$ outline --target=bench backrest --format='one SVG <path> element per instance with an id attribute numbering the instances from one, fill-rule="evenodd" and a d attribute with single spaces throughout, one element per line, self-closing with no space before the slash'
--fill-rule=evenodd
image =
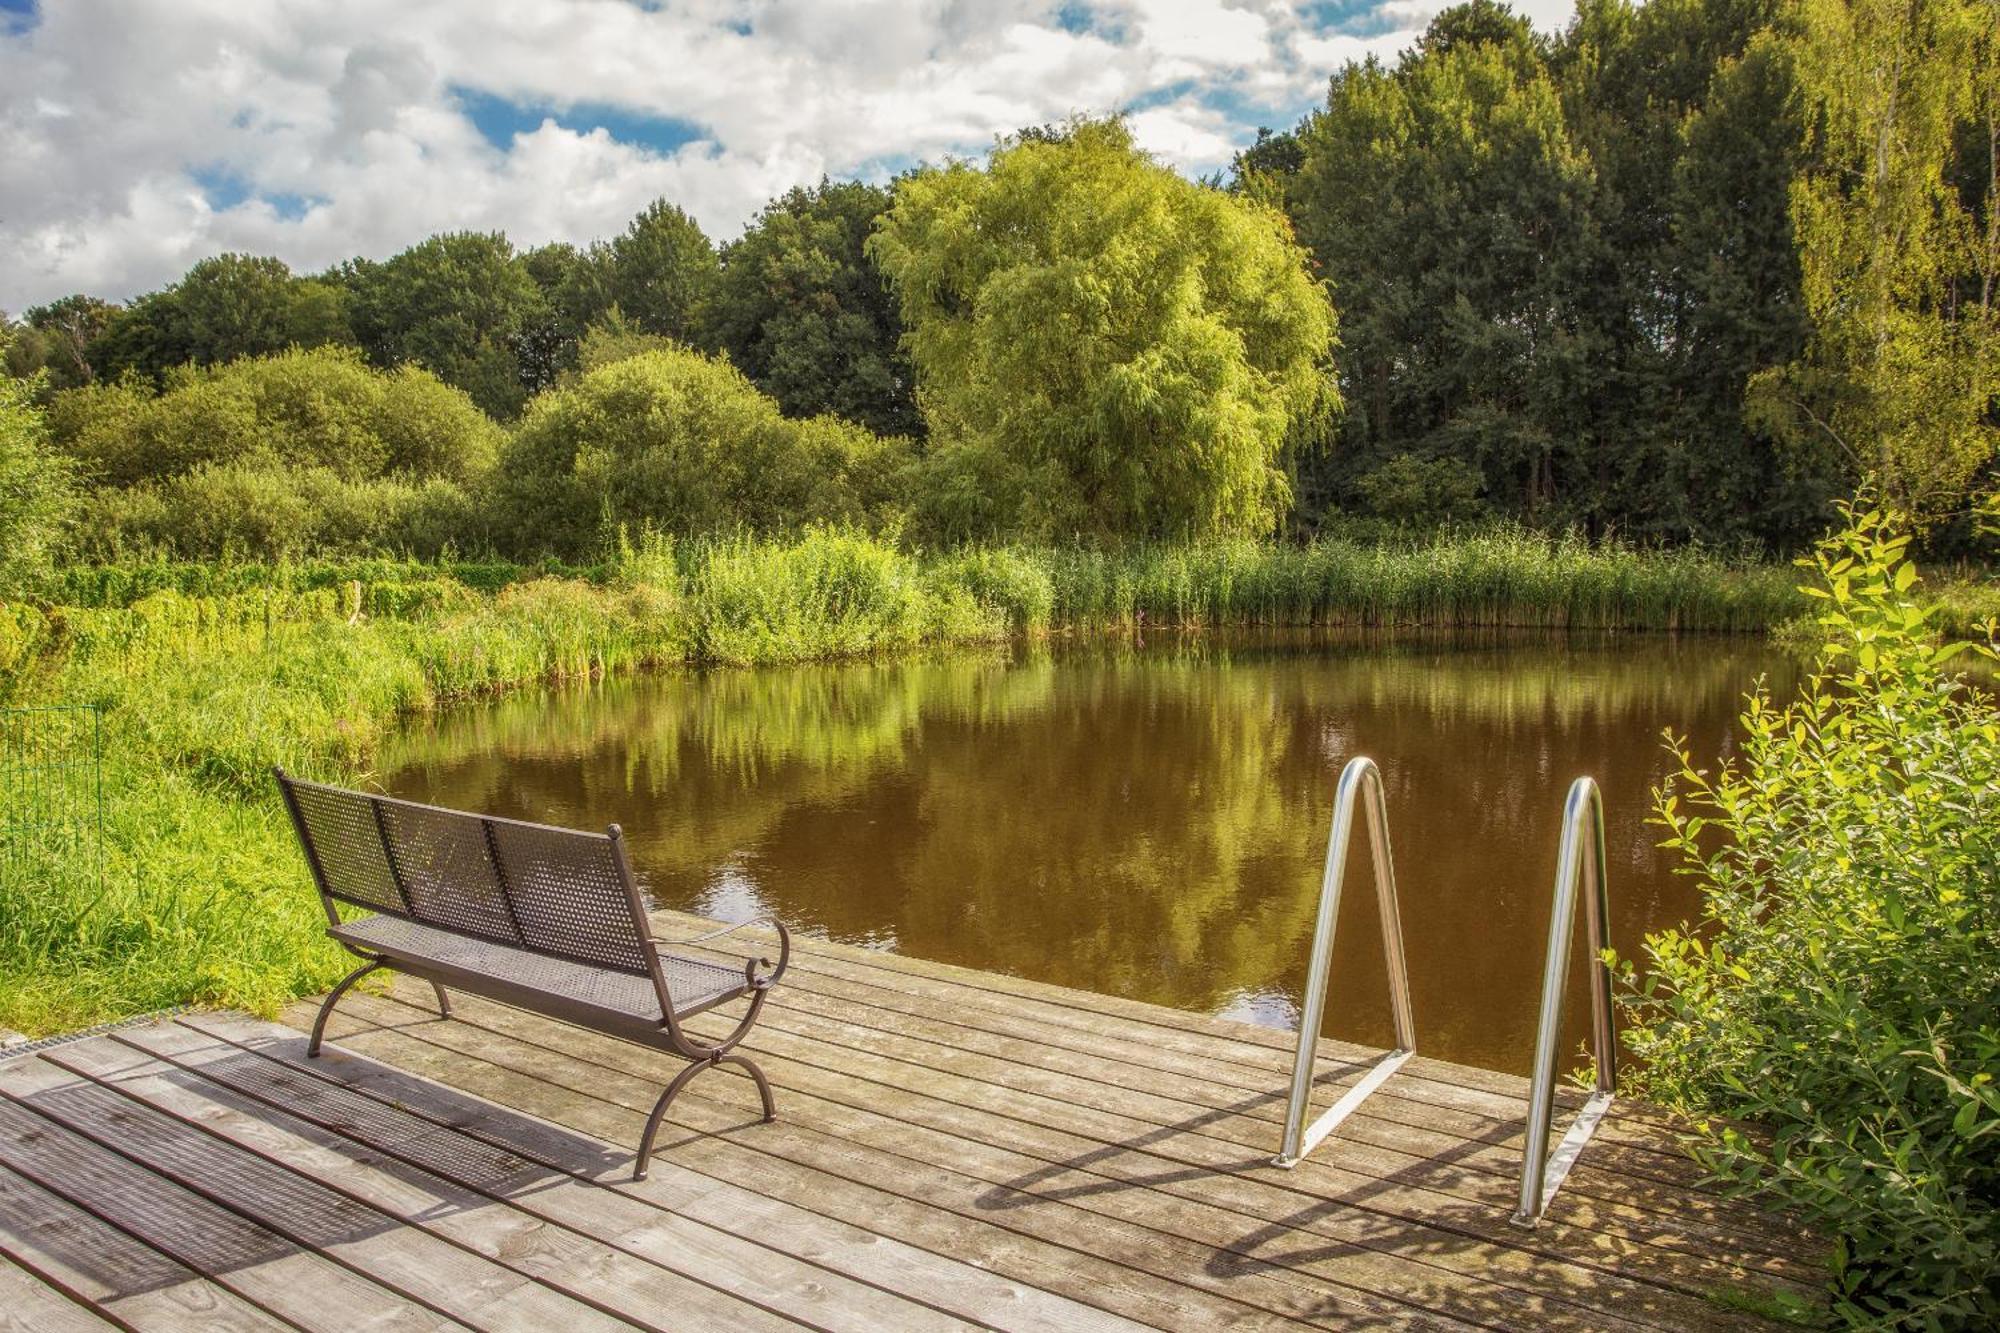
<path id="1" fill-rule="evenodd" d="M 276 775 L 331 918 L 335 901 L 579 963 L 651 977 L 669 1005 L 648 920 L 616 828 L 597 834 L 462 812 L 294 779 L 280 771 Z"/>

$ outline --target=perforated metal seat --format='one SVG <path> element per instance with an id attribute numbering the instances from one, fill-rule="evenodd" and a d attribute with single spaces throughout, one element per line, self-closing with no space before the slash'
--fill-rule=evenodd
<path id="1" fill-rule="evenodd" d="M 740 1066 L 758 1086 L 767 1121 L 776 1117 L 769 1083 L 755 1063 L 733 1050 L 751 1028 L 789 961 L 790 936 L 783 924 L 765 917 L 684 941 L 696 945 L 753 925 L 770 925 L 780 937 L 779 961 L 756 959 L 734 966 L 659 951 L 616 826 L 595 834 L 456 811 L 292 779 L 280 771 L 276 776 L 324 903 L 330 935 L 365 962 L 329 993 L 315 1023 L 307 1054 L 318 1055 L 327 1021 L 340 997 L 365 974 L 387 966 L 431 982 L 444 1015 L 450 1014 L 447 986 L 673 1052 L 692 1062 L 666 1088 L 650 1116 L 634 1170 L 642 1179 L 665 1110 L 694 1074 L 726 1063 Z M 683 1031 L 682 1020 L 745 996 L 751 1005 L 730 1035 L 710 1044 Z M 344 921 L 342 905 L 366 914 Z"/>
<path id="2" fill-rule="evenodd" d="M 446 983 L 478 994 L 488 981 L 541 993 L 552 1001 L 584 1006 L 599 1013 L 606 1023 L 637 1024 L 652 1034 L 664 1023 L 659 998 L 649 978 L 585 965 L 379 913 L 344 923 L 328 932 L 344 944 L 446 975 Z M 745 970 L 662 953 L 659 959 L 681 1020 L 747 993 Z"/>

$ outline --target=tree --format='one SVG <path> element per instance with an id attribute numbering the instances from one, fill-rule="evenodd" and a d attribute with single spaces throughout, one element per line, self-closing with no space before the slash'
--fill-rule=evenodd
<path id="1" fill-rule="evenodd" d="M 59 390 L 90 383 L 94 377 L 93 346 L 119 308 L 115 305 L 84 294 L 74 294 L 28 310 L 6 347 L 5 362 L 8 373 L 23 377 L 46 368 L 48 387 Z"/>
<path id="2" fill-rule="evenodd" d="M 459 232 L 434 236 L 380 264 L 358 259 L 345 267 L 341 277 L 352 294 L 352 319 L 359 342 L 375 365 L 389 369 L 412 361 L 467 392 L 482 409 L 499 418 L 517 415 L 528 394 L 514 340 L 546 314 L 544 295 L 503 234 Z"/>
<path id="3" fill-rule="evenodd" d="M 1300 236 L 1318 257 L 1343 313 L 1340 383 L 1349 406 L 1324 485 L 1337 496 L 1392 489 L 1393 476 L 1367 482 L 1374 469 L 1453 459 L 1478 470 L 1485 499 L 1496 509 L 1533 521 L 1561 523 L 1588 516 L 1596 496 L 1582 408 L 1595 388 L 1602 333 L 1577 305 L 1599 249 L 1592 233 L 1593 167 L 1568 134 L 1560 98 L 1530 32 L 1487 6 L 1440 15 L 1437 36 L 1393 71 L 1374 61 L 1349 65 L 1333 78 L 1327 106 L 1302 129 L 1306 158 L 1296 188 Z"/>
<path id="4" fill-rule="evenodd" d="M 1570 135 L 1593 168 L 1589 232 L 1577 238 L 1575 315 L 1598 349 L 1588 393 L 1575 412 L 1593 471 L 1586 482 L 1591 520 L 1637 535 L 1732 540 L 1756 536 L 1791 546 L 1816 534 L 1826 517 L 1824 493 L 1809 477 L 1787 473 L 1771 434 L 1744 423 L 1743 388 L 1751 374 L 1795 356 L 1802 335 L 1796 254 L 1783 200 L 1798 159 L 1799 128 L 1788 67 L 1742 55 L 1779 9 L 1779 0 L 1586 0 L 1549 57 Z"/>
<path id="5" fill-rule="evenodd" d="M 699 327 L 702 306 L 708 300 L 720 269 L 714 247 L 692 218 L 678 207 L 661 198 L 639 214 L 622 234 L 610 242 L 610 295 L 637 329 L 691 343 Z"/>
<path id="6" fill-rule="evenodd" d="M 864 251 L 874 223 L 891 202 L 887 189 L 856 182 L 823 181 L 815 189 L 795 188 L 766 207 L 740 239 L 724 248 L 722 273 L 708 316 L 706 342 L 721 349 L 791 416 L 833 413 L 885 434 L 921 435 L 923 422 L 916 406 L 914 371 L 898 345 L 903 330 L 893 295 Z"/>
<path id="7" fill-rule="evenodd" d="M 1325 368 L 1333 337 L 1334 314 L 1280 213 L 1188 181 L 1139 153 L 1121 122 L 1081 122 L 1063 141 L 1004 144 L 983 170 L 961 163 L 903 178 L 869 251 L 897 291 L 942 478 L 991 475 L 1014 497 L 997 517 L 1008 529 L 1116 538 L 1186 538 L 1269 531 L 1290 502 L 1282 455 L 1296 425 L 1336 402 Z"/>
<path id="8" fill-rule="evenodd" d="M 1758 379 L 1752 403 L 1766 420 L 1807 451 L 1832 454 L 1855 476 L 1872 476 L 1889 502 L 1928 519 L 1965 507 L 1968 487 L 2000 450 L 2000 306 L 2000 29 L 1993 0 L 1800 0 L 1794 32 L 1763 39 L 1786 44 L 1796 65 L 1806 111 L 1806 163 L 1790 194 L 1812 334 L 1801 358 Z"/>
<path id="9" fill-rule="evenodd" d="M 331 283 L 296 278 L 282 261 L 271 257 L 227 253 L 197 262 L 177 284 L 140 298 L 108 318 L 101 337 L 91 344 L 97 361 L 93 378 L 113 379 L 129 369 L 160 382 L 173 367 L 186 364 L 213 365 L 243 357 L 269 355 L 289 348 L 351 343 L 343 293 Z"/>
<path id="10" fill-rule="evenodd" d="M 588 556 L 596 553 L 613 526 L 650 527 L 680 536 L 740 530 L 769 533 L 819 522 L 854 522 L 869 518 L 884 504 L 888 480 L 906 459 L 899 442 L 882 440 L 859 426 L 830 417 L 792 420 L 725 360 L 670 344 L 608 362 L 534 400 L 510 442 L 498 477 L 507 524 L 520 555 Z"/>
<path id="11" fill-rule="evenodd" d="M 606 317 L 614 307 L 610 290 L 611 266 L 609 247 L 597 242 L 584 251 L 566 243 L 552 243 L 523 254 L 521 262 L 543 297 L 543 308 L 538 317 L 530 320 L 514 340 L 524 385 L 531 396 L 553 386 L 563 373 L 577 368 L 579 345 L 588 328 Z"/>
<path id="12" fill-rule="evenodd" d="M 1842 488 L 1838 469 L 1790 448 L 1746 408 L 1751 379 L 1800 355 L 1809 327 L 1801 285 L 1800 260 L 1788 206 L 1789 184 L 1801 165 L 1803 130 L 1791 57 L 1781 44 L 1757 40 L 1716 68 L 1702 104 L 1682 125 L 1683 150 L 1673 175 L 1672 215 L 1663 272 L 1672 275 L 1674 298 L 1660 392 L 1652 409 L 1672 449 L 1656 470 L 1661 487 L 1678 493 L 1687 515 L 1677 528 L 1724 539 L 1750 533 L 1782 549 L 1798 549 L 1822 533 Z"/>
<path id="13" fill-rule="evenodd" d="M 1258 127 L 1254 144 L 1234 155 L 1227 184 L 1231 192 L 1251 197 L 1290 213 L 1292 205 L 1292 193 L 1304 161 L 1304 148 L 1299 134 L 1294 131 L 1275 132 L 1267 127 Z"/>
<path id="14" fill-rule="evenodd" d="M 0 377 L 0 592 L 47 566 L 74 506 L 70 466 L 49 449 L 45 422 L 36 400 L 42 386 L 40 373 L 26 378 Z"/>

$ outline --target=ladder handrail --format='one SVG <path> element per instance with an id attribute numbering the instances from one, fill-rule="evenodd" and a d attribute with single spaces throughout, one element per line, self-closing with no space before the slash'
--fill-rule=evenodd
<path id="1" fill-rule="evenodd" d="M 1273 1164 L 1288 1168 L 1296 1165 L 1416 1051 L 1408 976 L 1380 772 L 1371 759 L 1358 755 L 1345 765 L 1337 787 L 1308 976 L 1281 1149 Z M 1305 1125 L 1345 869 L 1358 799 L 1365 798 L 1397 1047 L 1386 1055 L 1309 1128 Z"/>
<path id="2" fill-rule="evenodd" d="M 1587 776 L 1575 779 L 1566 799 L 1554 890 L 1524 1144 L 1518 1209 L 1510 1219 L 1516 1226 L 1535 1227 L 1612 1102 L 1616 1089 L 1616 1036 L 1611 1003 L 1612 975 L 1604 956 L 1609 948 L 1605 832 L 1602 799 L 1595 780 Z M 1595 1088 L 1551 1158 L 1548 1150 L 1555 1088 L 1555 1066 L 1579 885 L 1584 887 L 1585 929 L 1591 943 L 1592 1040 L 1596 1069 Z"/>

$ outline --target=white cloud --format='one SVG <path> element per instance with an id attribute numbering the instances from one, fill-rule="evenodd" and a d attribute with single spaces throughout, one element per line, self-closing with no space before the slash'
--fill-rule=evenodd
<path id="1" fill-rule="evenodd" d="M 655 196 L 673 197 L 719 239 L 734 235 L 768 198 L 793 185 L 891 162 L 984 151 L 996 134 L 1072 115 L 1132 108 L 1135 137 L 1164 160 L 1193 173 L 1221 167 L 1259 124 L 1288 125 L 1317 98 L 1341 61 L 1408 45 L 1429 15 L 1429 0 L 1382 0 L 1395 33 L 1361 40 L 1319 32 L 1283 0 L 1095 0 L 1081 32 L 1061 24 L 1057 0 L 684 0 L 658 6 L 602 0 L 43 0 L 35 24 L 0 45 L 0 308 L 19 308 L 80 289 L 120 299 L 171 281 L 196 259 L 229 248 L 271 253 L 306 271 L 358 254 L 385 256 L 443 228 L 504 229 L 521 245 L 611 235 Z M 496 147 L 469 118 L 458 91 L 556 112 Z M 649 119 L 698 127 L 693 141 L 656 148 L 594 128 L 596 108 L 610 109 L 620 127 Z M 1544 23 L 1566 18 L 1571 0 L 1529 0 Z"/>

